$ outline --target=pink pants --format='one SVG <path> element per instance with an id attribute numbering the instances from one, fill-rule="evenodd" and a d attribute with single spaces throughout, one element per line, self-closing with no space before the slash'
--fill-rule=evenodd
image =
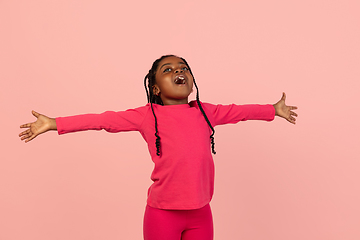
<path id="1" fill-rule="evenodd" d="M 154 208 L 147 205 L 146 207 L 144 219 L 144 240 L 213 240 L 213 223 L 211 210 L 209 204 L 199 209 L 191 210 L 166 210 Z"/>

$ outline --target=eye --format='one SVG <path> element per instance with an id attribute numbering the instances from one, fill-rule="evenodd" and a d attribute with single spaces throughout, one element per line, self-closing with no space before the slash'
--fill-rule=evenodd
<path id="1" fill-rule="evenodd" d="M 183 67 L 182 70 L 187 71 L 189 70 L 188 67 Z"/>
<path id="2" fill-rule="evenodd" d="M 164 72 L 169 72 L 173 69 L 169 68 L 166 68 L 166 70 L 165 68 L 163 72 L 166 73 Z"/>

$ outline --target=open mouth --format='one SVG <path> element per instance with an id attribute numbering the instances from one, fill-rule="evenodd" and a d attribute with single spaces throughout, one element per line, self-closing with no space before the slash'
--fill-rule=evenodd
<path id="1" fill-rule="evenodd" d="M 176 76 L 174 80 L 175 84 L 185 84 L 186 82 L 186 80 L 184 76 L 180 75 L 179 75 L 177 76 Z"/>

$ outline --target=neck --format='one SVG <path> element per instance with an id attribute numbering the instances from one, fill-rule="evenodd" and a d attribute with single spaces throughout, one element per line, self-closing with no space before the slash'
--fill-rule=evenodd
<path id="1" fill-rule="evenodd" d="M 166 105 L 175 105 L 184 104 L 188 104 L 188 98 L 184 98 L 186 99 L 181 99 L 177 100 L 171 99 L 163 100 L 163 104 Z"/>

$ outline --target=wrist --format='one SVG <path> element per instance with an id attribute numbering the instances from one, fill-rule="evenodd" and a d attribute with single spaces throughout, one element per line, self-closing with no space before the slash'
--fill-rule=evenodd
<path id="1" fill-rule="evenodd" d="M 279 116 L 278 115 L 276 104 L 273 104 L 273 106 L 275 110 L 275 116 Z"/>
<path id="2" fill-rule="evenodd" d="M 50 127 L 49 125 L 50 130 L 57 130 L 57 128 L 56 119 L 54 118 L 50 118 Z"/>

